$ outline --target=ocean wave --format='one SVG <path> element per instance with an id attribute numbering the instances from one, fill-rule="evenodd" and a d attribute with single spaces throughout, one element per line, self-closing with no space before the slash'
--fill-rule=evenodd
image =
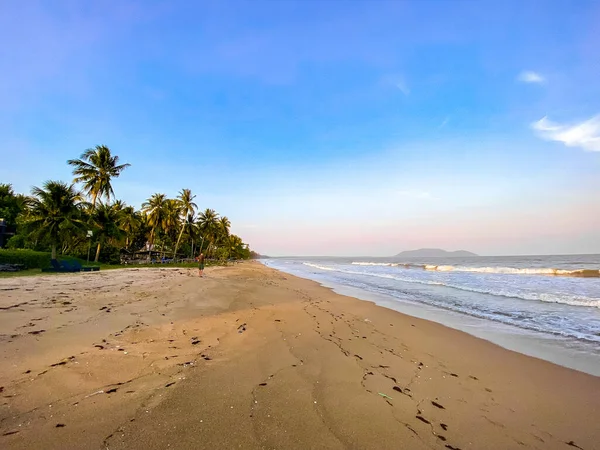
<path id="1" fill-rule="evenodd" d="M 453 271 L 460 272 L 492 273 L 507 274 L 541 275 L 565 276 L 580 277 L 591 277 L 596 278 L 600 277 L 600 270 L 594 269 L 576 269 L 572 270 L 551 268 L 523 268 L 501 267 L 471 267 L 461 266 L 439 265 L 425 265 L 425 270 L 445 272 Z"/>
<path id="2" fill-rule="evenodd" d="M 330 271 L 340 271 L 334 268 L 328 267 L 306 262 L 302 263 L 307 266 L 323 270 Z"/>
<path id="3" fill-rule="evenodd" d="M 375 266 L 402 267 L 412 269 L 422 269 L 430 271 L 445 272 L 461 272 L 484 273 L 510 274 L 521 275 L 540 275 L 559 276 L 600 278 L 600 270 L 596 269 L 572 269 L 574 270 L 551 268 L 525 268 L 503 267 L 473 267 L 445 265 L 413 264 L 407 263 L 385 263 L 363 262 L 352 262 L 352 265 L 365 266 Z"/>
<path id="4" fill-rule="evenodd" d="M 533 322 L 531 316 L 520 312 L 492 310 L 481 309 L 474 305 L 465 306 L 461 304 L 444 302 L 429 298 L 425 296 L 421 296 L 416 299 L 412 299 L 411 302 L 422 303 L 442 309 L 496 322 L 514 326 L 522 329 L 546 333 L 567 338 L 573 338 L 596 344 L 600 343 L 600 335 L 591 334 L 586 330 L 551 328 L 546 324 Z M 382 294 L 401 299 L 404 299 L 403 296 L 392 290 L 379 288 L 375 290 Z"/>
<path id="5" fill-rule="evenodd" d="M 508 291 L 501 289 L 483 289 L 449 283 L 438 281 L 420 280 L 402 277 L 390 274 L 373 273 L 345 270 L 338 268 L 319 265 L 305 262 L 304 265 L 327 271 L 344 273 L 349 274 L 389 279 L 397 281 L 426 285 L 439 286 L 476 293 L 532 301 L 563 304 L 574 306 L 593 307 L 600 308 L 600 298 L 596 298 L 583 296 L 565 295 L 545 293 L 515 292 Z"/>

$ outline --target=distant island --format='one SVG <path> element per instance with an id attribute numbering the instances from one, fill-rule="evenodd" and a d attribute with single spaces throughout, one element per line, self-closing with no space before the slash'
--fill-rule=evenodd
<path id="1" fill-rule="evenodd" d="M 468 251 L 461 250 L 455 251 L 450 252 L 442 249 L 428 248 L 424 248 L 416 250 L 404 251 L 399 253 L 394 257 L 459 257 L 480 256 L 476 254 Z"/>

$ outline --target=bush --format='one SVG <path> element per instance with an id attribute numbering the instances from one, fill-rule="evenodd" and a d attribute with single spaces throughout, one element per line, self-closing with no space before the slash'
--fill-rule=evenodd
<path id="1" fill-rule="evenodd" d="M 28 269 L 39 268 L 46 268 L 50 267 L 51 253 L 49 252 L 37 252 L 37 251 L 21 249 L 17 250 L 10 250 L 0 249 L 0 264 L 6 263 L 7 264 L 24 264 Z"/>
<path id="2" fill-rule="evenodd" d="M 26 249 L 10 250 L 0 249 L 0 264 L 23 264 L 29 269 L 36 269 L 51 268 L 51 252 L 40 252 Z M 57 260 L 72 262 L 76 260 L 83 265 L 86 265 L 86 260 L 66 255 L 57 255 Z M 92 262 L 88 265 L 99 265 Z"/>

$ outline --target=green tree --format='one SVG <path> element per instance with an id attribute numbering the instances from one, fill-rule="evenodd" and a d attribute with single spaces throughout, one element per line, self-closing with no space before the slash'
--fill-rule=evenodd
<path id="1" fill-rule="evenodd" d="M 9 226 L 14 226 L 17 221 L 17 217 L 26 209 L 27 197 L 15 193 L 11 184 L 0 184 L 0 219 L 4 219 Z"/>
<path id="2" fill-rule="evenodd" d="M 33 197 L 30 202 L 30 211 L 27 226 L 38 239 L 47 238 L 51 241 L 52 258 L 56 260 L 56 248 L 60 241 L 61 234 L 67 231 L 80 231 L 82 222 L 80 208 L 81 194 L 75 190 L 74 186 L 58 181 L 47 181 L 42 188 L 36 187 L 32 189 Z"/>
<path id="3" fill-rule="evenodd" d="M 182 189 L 179 194 L 177 200 L 179 203 L 181 216 L 182 216 L 181 224 L 181 228 L 175 247 L 173 254 L 173 258 L 175 258 L 183 234 L 190 216 L 193 217 L 196 210 L 197 206 L 193 201 L 195 197 L 192 193 L 190 189 Z"/>
<path id="4" fill-rule="evenodd" d="M 128 249 L 135 233 L 140 228 L 142 219 L 141 218 L 141 214 L 138 212 L 131 206 L 126 205 L 119 209 L 119 220 L 118 218 L 119 225 L 125 234 L 126 239 L 125 248 Z M 113 205 L 117 208 L 117 202 Z"/>
<path id="5" fill-rule="evenodd" d="M 96 236 L 98 244 L 94 261 L 98 263 L 102 246 L 111 241 L 115 243 L 119 240 L 124 237 L 125 233 L 119 226 L 120 216 L 120 212 L 119 205 L 112 204 L 112 205 L 99 202 L 96 206 L 92 215 L 92 223 L 94 224 L 96 231 Z"/>
<path id="6" fill-rule="evenodd" d="M 149 241 L 150 245 L 153 245 L 157 230 L 160 230 L 163 225 L 166 213 L 167 199 L 165 194 L 161 194 L 155 193 L 147 201 L 142 204 L 142 211 L 147 215 L 147 223 L 151 230 Z"/>
<path id="7" fill-rule="evenodd" d="M 169 247 L 174 246 L 179 226 L 181 209 L 180 202 L 175 199 L 167 199 L 165 205 L 165 212 L 162 225 L 163 237 L 163 245 L 162 250 L 165 250 L 164 246 L 165 242 Z"/>
<path id="8" fill-rule="evenodd" d="M 229 219 L 225 216 L 221 216 L 218 220 L 217 229 L 217 242 L 222 246 L 223 250 L 223 254 L 225 259 L 229 258 L 231 255 L 230 229 L 231 223 Z"/>
<path id="9" fill-rule="evenodd" d="M 111 180 L 119 177 L 122 171 L 131 164 L 119 164 L 119 157 L 115 155 L 113 156 L 110 149 L 102 144 L 92 149 L 88 149 L 81 155 L 80 159 L 74 160 L 67 160 L 68 164 L 74 167 L 73 171 L 75 183 L 82 183 L 84 191 L 91 198 L 92 208 L 95 208 L 98 199 L 104 196 L 108 202 L 114 193 L 111 183 Z"/>
<path id="10" fill-rule="evenodd" d="M 212 209 L 206 208 L 199 216 L 199 226 L 201 233 L 203 237 L 208 243 L 206 250 L 207 257 L 210 254 L 211 248 L 218 236 L 219 226 L 219 216 L 217 212 Z M 202 245 L 203 246 L 204 242 L 203 241 Z M 202 247 L 200 249 L 202 252 Z"/>

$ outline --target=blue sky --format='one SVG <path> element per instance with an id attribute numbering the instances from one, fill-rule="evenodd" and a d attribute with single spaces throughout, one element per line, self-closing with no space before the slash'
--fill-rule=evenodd
<path id="1" fill-rule="evenodd" d="M 200 206 L 213 208 L 231 218 L 234 230 L 262 254 L 388 255 L 416 247 L 462 248 L 484 254 L 600 253 L 600 27 L 600 3 L 592 1 L 523 2 L 449 1 L 252 1 L 229 2 L 150 1 L 136 2 L 25 1 L 0 3 L 0 176 L 0 182 L 8 182 L 23 193 L 47 179 L 72 179 L 66 160 L 98 144 L 105 144 L 132 166 L 114 183 L 117 196 L 137 206 L 155 191 L 174 196 L 182 188 L 192 189 Z"/>

